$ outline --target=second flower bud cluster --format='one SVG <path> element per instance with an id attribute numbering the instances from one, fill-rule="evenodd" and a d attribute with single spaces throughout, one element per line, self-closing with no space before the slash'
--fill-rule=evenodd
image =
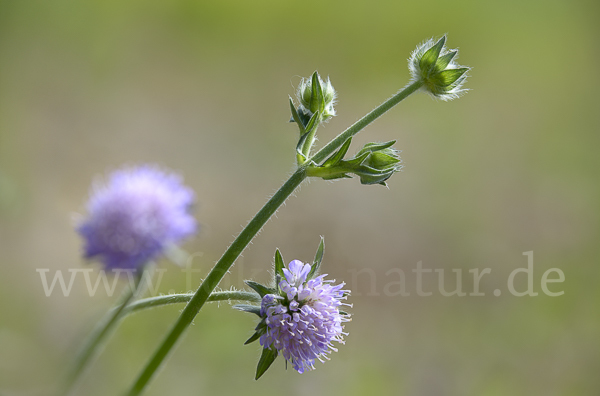
<path id="1" fill-rule="evenodd" d="M 359 177 L 362 184 L 377 184 L 386 185 L 386 180 L 401 169 L 399 151 L 391 147 L 396 141 L 366 144 L 355 156 L 349 159 L 343 159 L 350 146 L 352 139 L 348 138 L 341 147 L 321 164 L 316 164 L 311 162 L 307 164 L 307 175 L 314 177 L 320 177 L 326 180 L 331 180 L 343 178 L 351 178 L 353 174 Z M 290 106 L 292 114 L 292 121 L 296 122 L 300 131 L 300 136 L 297 148 L 297 156 L 298 164 L 302 165 L 308 162 L 310 158 L 310 152 L 314 143 L 317 129 L 320 124 L 335 115 L 334 105 L 337 95 L 329 79 L 324 82 L 316 71 L 311 78 L 302 79 L 297 91 L 297 95 L 300 105 L 296 107 L 290 97 Z"/>

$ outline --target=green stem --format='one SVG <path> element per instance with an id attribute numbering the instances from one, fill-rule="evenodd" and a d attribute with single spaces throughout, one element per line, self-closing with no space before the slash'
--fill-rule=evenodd
<path id="1" fill-rule="evenodd" d="M 326 167 L 315 166 L 311 166 L 307 167 L 307 177 L 318 177 L 328 179 L 328 180 L 342 177 L 346 174 L 352 171 L 352 169 L 347 169 L 342 166 L 338 166 Z"/>
<path id="2" fill-rule="evenodd" d="M 141 310 L 172 304 L 185 303 L 189 302 L 195 294 L 191 293 L 185 294 L 173 294 L 154 297 L 138 300 L 127 306 L 123 313 L 123 317 Z M 253 292 L 241 291 L 220 291 L 218 292 L 214 292 L 208 297 L 207 302 L 226 301 L 237 301 L 260 302 L 261 298 L 259 295 Z"/>
<path id="3" fill-rule="evenodd" d="M 143 284 L 144 272 L 148 278 L 148 283 L 150 280 L 153 264 L 149 262 L 136 278 L 133 285 L 129 284 L 125 288 L 117 306 L 108 312 L 96 326 L 86 340 L 76 356 L 74 363 L 64 385 L 65 390 L 64 394 L 70 394 L 90 363 L 97 354 L 102 345 L 103 341 L 107 338 L 121 317 L 127 305 L 135 298 L 141 295 L 145 289 Z"/>
<path id="4" fill-rule="evenodd" d="M 320 123 L 321 116 L 319 115 L 318 114 L 318 118 L 314 127 L 310 130 L 302 148 L 302 152 L 307 159 L 310 155 L 310 152 L 315 140 L 316 134 L 316 132 Z"/>
<path id="5" fill-rule="evenodd" d="M 335 138 L 319 151 L 304 165 L 300 166 L 297 170 L 284 184 L 247 225 L 219 260 L 197 290 L 184 309 L 169 333 L 149 361 L 133 385 L 128 394 L 132 396 L 141 394 L 162 363 L 183 333 L 191 323 L 210 295 L 241 253 L 268 220 L 302 182 L 306 177 L 306 164 L 319 163 L 343 144 L 348 138 L 353 136 L 387 111 L 421 87 L 422 82 L 416 82 L 407 86 L 354 124 Z"/>
<path id="6" fill-rule="evenodd" d="M 404 99 L 422 87 L 423 83 L 419 80 L 407 86 L 399 91 L 394 95 L 370 112 L 356 122 L 332 140 L 325 146 L 321 149 L 311 158 L 306 162 L 309 163 L 313 162 L 318 164 L 329 156 L 345 142 L 349 138 L 355 135 Z"/>

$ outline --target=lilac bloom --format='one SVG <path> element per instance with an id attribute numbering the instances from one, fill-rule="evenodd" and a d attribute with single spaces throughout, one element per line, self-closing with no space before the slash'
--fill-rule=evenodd
<path id="1" fill-rule="evenodd" d="M 314 369 L 314 360 L 324 361 L 332 351 L 337 351 L 332 342 L 344 343 L 343 336 L 348 334 L 343 332 L 343 323 L 350 320 L 347 314 L 341 313 L 339 309 L 348 294 L 348 290 L 342 290 L 344 283 L 332 285 L 333 281 L 324 280 L 325 274 L 307 281 L 311 266 L 294 259 L 283 271 L 285 278 L 280 281 L 278 285 L 287 298 L 269 293 L 263 297 L 261 307 L 261 316 L 265 317 L 266 331 L 260 338 L 260 344 L 265 348 L 273 347 L 283 354 L 284 358 L 292 363 L 294 368 L 300 373 Z"/>
<path id="2" fill-rule="evenodd" d="M 110 174 L 106 182 L 94 185 L 87 206 L 88 216 L 79 224 L 77 231 L 85 239 L 84 257 L 89 258 L 97 258 L 105 265 L 106 269 L 137 269 L 158 256 L 171 244 L 176 244 L 195 233 L 197 228 L 196 222 L 190 211 L 194 198 L 194 192 L 182 184 L 182 179 L 178 175 L 166 172 L 156 167 L 149 165 L 118 170 Z"/>

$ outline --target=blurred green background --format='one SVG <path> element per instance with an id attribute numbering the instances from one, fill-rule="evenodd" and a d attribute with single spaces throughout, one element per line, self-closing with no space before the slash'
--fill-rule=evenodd
<path id="1" fill-rule="evenodd" d="M 259 382 L 252 380 L 260 346 L 243 346 L 256 320 L 225 305 L 206 307 L 150 388 L 147 395 L 247 394 L 446 395 L 594 395 L 600 393 L 600 312 L 599 308 L 600 166 L 598 2 L 581 0 L 489 1 L 284 1 L 0 0 L 0 395 L 51 395 L 82 338 L 115 300 L 100 292 L 91 298 L 82 282 L 76 282 L 71 296 L 45 296 L 37 269 L 63 270 L 90 267 L 80 258 L 81 241 L 73 230 L 73 217 L 82 214 L 92 178 L 125 164 L 153 162 L 180 171 L 199 197 L 195 214 L 203 228 L 184 248 L 194 255 L 192 284 L 194 288 L 242 227 L 293 170 L 296 132 L 289 119 L 288 97 L 300 80 L 317 69 L 332 81 L 339 94 L 338 116 L 318 131 L 324 143 L 408 82 L 406 59 L 419 42 L 448 32 L 450 48 L 460 47 L 460 63 L 473 67 L 464 98 L 446 104 L 422 94 L 414 95 L 358 136 L 351 151 L 368 141 L 397 139 L 406 167 L 389 181 L 389 188 L 362 185 L 356 180 L 308 182 L 271 220 L 225 279 L 224 286 L 242 287 L 241 278 L 266 281 L 275 247 L 282 249 L 285 259 L 311 260 L 321 234 L 327 238 L 324 271 L 353 288 L 353 321 L 347 324 L 347 344 L 328 363 L 302 375 L 286 369 L 281 358 Z M 139 314 L 126 320 L 79 387 L 80 395 L 116 395 L 126 389 L 179 313 L 179 306 Z M 473 291 L 469 269 L 492 269 L 480 284 L 485 297 L 416 297 L 413 269 L 420 260 L 425 268 L 445 269 L 448 289 L 455 278 L 450 269 L 463 269 L 464 291 Z M 513 297 L 506 290 L 509 272 L 526 265 L 525 251 L 534 251 L 534 285 L 537 297 Z M 561 268 L 567 280 L 549 288 L 566 292 L 558 298 L 541 294 L 540 277 L 548 268 Z M 163 293 L 187 289 L 184 272 L 164 261 Z M 400 268 L 407 274 L 408 297 L 386 295 L 386 285 L 398 278 L 385 273 Z M 435 272 L 425 289 L 437 291 Z"/>

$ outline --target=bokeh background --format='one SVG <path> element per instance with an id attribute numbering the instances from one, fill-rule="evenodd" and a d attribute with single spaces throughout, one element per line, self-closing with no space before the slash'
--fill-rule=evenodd
<path id="1" fill-rule="evenodd" d="M 316 69 L 332 81 L 339 94 L 338 116 L 318 131 L 324 143 L 405 84 L 409 77 L 405 61 L 419 41 L 448 32 L 450 48 L 460 47 L 460 63 L 473 67 L 464 98 L 446 104 L 422 94 L 415 94 L 358 136 L 352 150 L 368 141 L 397 140 L 406 167 L 384 187 L 360 185 L 359 180 L 310 181 L 271 219 L 222 284 L 240 288 L 245 277 L 267 282 L 274 249 L 280 247 L 286 259 L 311 260 L 321 234 L 326 237 L 325 272 L 353 288 L 354 320 L 347 325 L 347 344 L 329 362 L 302 376 L 285 368 L 281 358 L 260 381 L 252 380 L 260 346 L 242 346 L 254 327 L 254 318 L 223 305 L 206 307 L 150 388 L 147 395 L 249 394 L 444 395 L 595 395 L 600 393 L 600 316 L 599 303 L 600 170 L 598 3 L 590 0 L 420 1 L 281 1 L 1 0 L 0 5 L 0 395 L 51 395 L 83 337 L 116 299 L 101 292 L 91 298 L 80 278 L 68 298 L 57 292 L 46 298 L 37 269 L 101 268 L 81 260 L 81 241 L 73 230 L 73 218 L 82 213 L 92 179 L 124 164 L 154 163 L 179 171 L 198 196 L 196 212 L 202 231 L 184 247 L 194 255 L 192 286 L 197 285 L 242 227 L 293 170 L 296 132 L 289 120 L 288 97 L 298 82 Z M 78 395 L 118 395 L 128 387 L 182 308 L 173 306 L 128 317 L 80 385 Z M 445 269 L 448 287 L 452 289 L 453 269 L 463 269 L 463 290 L 472 292 L 470 269 L 492 269 L 480 284 L 484 297 L 442 297 L 437 290 L 437 277 L 429 274 L 425 288 L 435 292 L 432 297 L 416 297 L 413 269 L 420 260 L 424 268 Z M 526 265 L 525 251 L 534 251 L 534 287 L 538 297 L 514 297 L 506 291 L 509 272 Z M 165 261 L 160 293 L 185 291 L 188 286 L 182 269 Z M 567 280 L 550 288 L 565 291 L 561 297 L 547 297 L 540 289 L 541 275 L 549 268 L 561 268 Z M 390 282 L 397 281 L 396 268 L 406 272 L 408 297 L 390 296 Z"/>

